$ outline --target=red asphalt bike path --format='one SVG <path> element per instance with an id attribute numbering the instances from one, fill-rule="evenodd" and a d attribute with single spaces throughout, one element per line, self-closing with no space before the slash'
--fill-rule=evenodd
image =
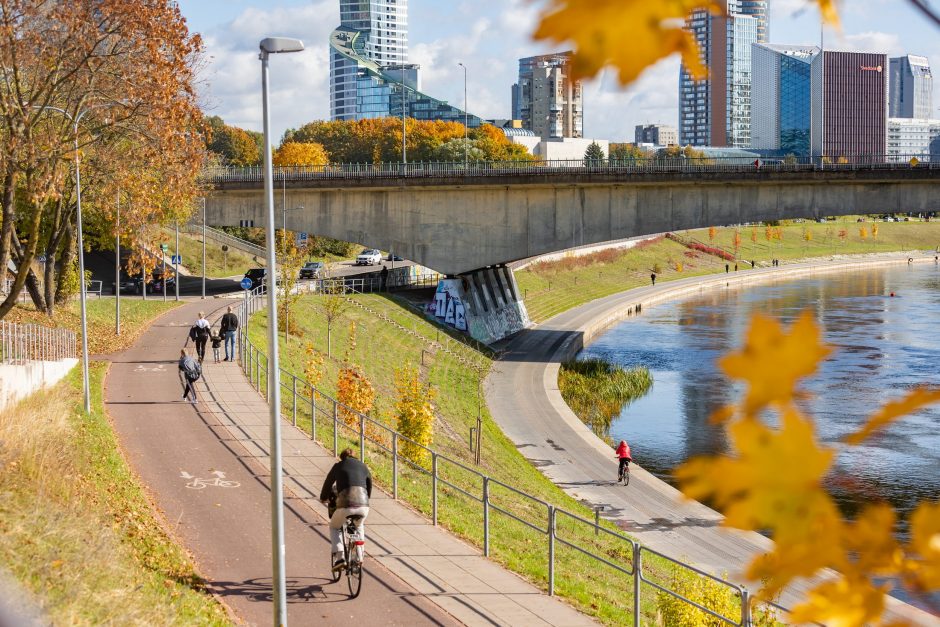
<path id="1" fill-rule="evenodd" d="M 241 622 L 260 625 L 273 624 L 270 493 L 267 473 L 206 407 L 213 399 L 203 380 L 198 383 L 199 402 L 194 406 L 184 401 L 176 367 L 180 350 L 199 311 L 219 310 L 215 303 L 196 301 L 167 312 L 155 321 L 130 349 L 114 356 L 105 384 L 105 404 L 126 457 L 141 479 L 170 528 L 195 559 L 198 571 L 207 581 L 208 588 L 224 602 Z M 351 601 L 344 577 L 334 584 L 329 577 L 330 553 L 326 521 L 298 499 L 285 492 L 285 521 L 288 622 L 298 624 L 455 625 L 459 622 L 380 565 L 367 559 L 361 596 Z M 204 369 L 212 369 L 211 359 L 205 360 Z"/>

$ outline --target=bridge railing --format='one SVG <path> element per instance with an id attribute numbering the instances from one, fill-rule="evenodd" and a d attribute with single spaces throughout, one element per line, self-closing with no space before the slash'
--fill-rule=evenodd
<path id="1" fill-rule="evenodd" d="M 588 159 L 533 161 L 495 161 L 439 162 L 326 164 L 321 166 L 285 166 L 274 168 L 274 180 L 279 181 L 299 181 L 331 179 L 443 178 L 518 175 L 553 175 L 579 173 L 641 174 L 675 172 L 745 172 L 759 170 L 783 171 L 860 170 L 940 169 L 940 159 L 931 160 L 931 156 L 908 154 L 886 154 L 882 155 L 853 155 L 834 158 L 804 157 L 762 158 L 737 156 L 729 157 L 655 157 L 631 159 Z M 215 184 L 234 182 L 259 182 L 263 180 L 263 168 L 259 166 L 246 167 L 217 167 L 209 169 L 203 174 L 207 182 Z"/>
<path id="2" fill-rule="evenodd" d="M 554 595 L 556 575 L 565 577 L 561 569 L 572 563 L 555 553 L 558 547 L 592 560 L 597 569 L 605 569 L 623 582 L 623 595 L 632 599 L 631 616 L 622 621 L 640 627 L 644 594 L 665 595 L 696 608 L 724 626 L 751 627 L 753 612 L 773 615 L 787 608 L 753 598 L 747 588 L 644 546 L 620 532 L 600 524 L 600 509 L 592 521 L 498 479 L 410 438 L 375 419 L 348 406 L 289 371 L 279 367 L 283 418 L 309 429 L 309 438 L 331 448 L 335 455 L 348 446 L 358 448 L 360 460 L 368 461 L 374 476 L 390 487 L 396 501 L 402 491 L 419 501 L 429 499 L 432 524 L 438 525 L 440 511 L 462 499 L 479 507 L 479 518 L 472 530 L 482 536 L 483 555 L 489 557 L 495 533 L 506 533 L 504 541 L 517 542 L 507 524 L 490 522 L 498 515 L 544 540 L 548 595 Z M 263 285 L 249 293 L 237 313 L 240 319 L 238 350 L 239 364 L 252 386 L 265 398 L 270 398 L 269 358 L 247 336 L 249 317 L 266 306 Z M 675 589 L 676 579 L 700 578 L 737 600 L 728 614 L 689 598 Z M 675 579 L 663 574 L 663 564 L 675 574 Z"/>

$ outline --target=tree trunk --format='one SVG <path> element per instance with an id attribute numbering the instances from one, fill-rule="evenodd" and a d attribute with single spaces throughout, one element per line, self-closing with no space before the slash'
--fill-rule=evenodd
<path id="1" fill-rule="evenodd" d="M 8 166 L 8 170 L 4 173 L 3 182 L 2 197 L 0 197 L 0 284 L 4 283 L 8 275 L 8 264 L 11 254 L 11 249 L 10 245 L 14 229 L 13 195 L 14 189 L 14 178 L 11 166 Z M 0 316 L 1 319 L 5 313 L 5 310 Z"/>

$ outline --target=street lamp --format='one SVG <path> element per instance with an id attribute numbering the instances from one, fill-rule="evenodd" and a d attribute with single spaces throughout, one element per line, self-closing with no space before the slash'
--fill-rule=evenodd
<path id="1" fill-rule="evenodd" d="M 468 133 L 469 125 L 468 121 L 467 98 L 467 68 L 461 61 L 457 64 L 463 68 L 464 76 L 464 112 L 465 138 L 464 151 L 465 155 L 464 164 L 466 170 L 468 162 Z"/>
<path id="2" fill-rule="evenodd" d="M 268 342 L 269 356 L 268 367 L 270 423 L 270 451 L 272 530 L 272 558 L 274 593 L 274 625 L 287 625 L 284 525 L 280 419 L 280 394 L 276 291 L 272 284 L 267 288 L 268 310 Z M 266 245 L 267 267 L 273 271 L 275 264 L 273 174 L 271 147 L 269 97 L 269 55 L 304 51 L 304 45 L 299 39 L 276 37 L 261 40 L 259 58 L 262 65 L 263 135 L 264 182 L 266 225 Z"/>
<path id="3" fill-rule="evenodd" d="M 72 122 L 73 128 L 75 154 L 74 158 L 76 189 L 76 219 L 80 292 L 80 311 L 82 346 L 82 363 L 84 398 L 84 408 L 86 413 L 91 413 L 87 327 L 86 298 L 86 286 L 84 268 L 83 233 L 82 226 L 80 161 L 79 144 L 79 124 L 82 118 L 91 110 L 122 103 L 113 103 L 109 102 L 90 106 L 80 111 L 74 116 L 64 109 L 49 105 L 35 107 L 41 111 L 49 110 L 59 112 Z"/>
<path id="4" fill-rule="evenodd" d="M 282 217 L 283 239 L 283 254 L 286 255 L 288 248 L 287 236 L 286 217 L 288 209 L 285 204 L 282 204 Z M 300 206 L 290 208 L 290 210 L 304 210 L 304 205 L 298 205 Z"/>
<path id="5" fill-rule="evenodd" d="M 205 197 L 201 197 L 202 205 L 202 281 L 202 299 L 206 299 L 206 220 L 206 201 Z"/>
<path id="6" fill-rule="evenodd" d="M 120 278 L 121 260 L 120 237 L 120 191 L 118 191 L 116 199 L 115 241 L 115 295 L 116 299 L 115 310 L 115 332 L 117 336 L 121 336 L 120 313 L 120 299 L 121 283 Z"/>
<path id="7" fill-rule="evenodd" d="M 407 105 L 407 86 L 405 83 L 405 70 L 417 70 L 421 67 L 416 64 L 392 64 L 381 67 L 385 71 L 399 70 L 401 73 L 400 86 L 401 84 L 401 102 L 402 110 L 401 114 L 402 122 L 402 164 L 407 163 L 406 132 L 407 133 L 406 123 Z"/>

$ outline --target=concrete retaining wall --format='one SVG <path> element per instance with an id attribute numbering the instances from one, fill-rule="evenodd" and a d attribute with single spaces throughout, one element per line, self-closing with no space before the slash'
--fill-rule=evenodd
<path id="1" fill-rule="evenodd" d="M 23 364 L 0 364 L 0 409 L 3 409 L 34 392 L 57 383 L 78 363 L 78 359 L 70 358 L 56 361 L 30 361 Z"/>

